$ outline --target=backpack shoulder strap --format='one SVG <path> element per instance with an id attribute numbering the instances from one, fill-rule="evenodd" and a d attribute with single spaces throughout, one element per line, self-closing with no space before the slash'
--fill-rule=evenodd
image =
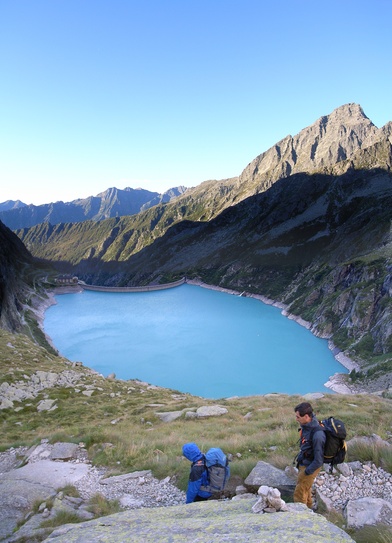
<path id="1" fill-rule="evenodd" d="M 319 422 L 318 426 L 316 427 L 312 427 L 311 430 L 311 438 L 313 439 L 314 434 L 320 431 L 325 432 L 326 430 L 324 426 Z"/>

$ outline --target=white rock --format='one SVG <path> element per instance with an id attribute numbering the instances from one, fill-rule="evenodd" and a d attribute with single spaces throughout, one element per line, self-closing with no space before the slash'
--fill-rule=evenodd
<path id="1" fill-rule="evenodd" d="M 52 410 L 58 407 L 55 404 L 56 400 L 52 400 L 48 399 L 46 400 L 41 400 L 37 406 L 37 411 L 39 411 L 39 412 Z"/>
<path id="2" fill-rule="evenodd" d="M 215 405 L 216 406 L 203 406 L 198 408 L 196 412 L 198 417 L 203 418 L 201 417 L 220 416 L 229 412 L 226 408 Z"/>

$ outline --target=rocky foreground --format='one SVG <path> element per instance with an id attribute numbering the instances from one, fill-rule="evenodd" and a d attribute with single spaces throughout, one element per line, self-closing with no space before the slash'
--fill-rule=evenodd
<path id="1" fill-rule="evenodd" d="M 301 541 L 317 541 L 321 543 L 341 543 L 353 541 L 346 533 L 330 523 L 322 516 L 314 513 L 301 504 L 288 504 L 283 512 L 269 515 L 260 510 L 256 513 L 255 506 L 260 500 L 253 494 L 242 494 L 231 500 L 216 500 L 203 503 L 184 505 L 185 497 L 169 480 L 158 481 L 147 472 L 138 472 L 104 479 L 104 473 L 88 464 L 83 449 L 75 445 L 65 443 L 53 445 L 44 443 L 29 451 L 27 464 L 19 468 L 13 467 L 24 450 L 14 450 L 1 454 L 1 468 L 10 470 L 1 475 L 1 541 L 9 543 L 44 541 L 62 543 L 112 542 L 209 542 L 213 540 L 217 542 L 274 542 L 285 540 L 295 543 Z M 65 492 L 53 489 L 54 485 L 63 485 L 67 481 L 77 487 L 84 498 L 94 494 L 98 490 L 107 497 L 118 497 L 125 511 L 96 519 L 86 507 L 86 499 L 67 496 Z M 15 505 L 19 503 L 21 513 L 22 506 L 37 500 L 41 503 L 36 513 L 27 513 L 24 524 L 12 534 L 11 516 Z M 41 528 L 41 522 L 64 511 L 73 512 L 80 517 L 80 524 L 66 524 L 55 529 Z M 16 528 L 15 516 L 12 522 Z M 72 453 L 74 458 L 67 458 Z"/>
<path id="2" fill-rule="evenodd" d="M 50 444 L 45 440 L 37 447 L 12 449 L 0 454 L 0 541 L 8 543 L 32 542 L 46 540 L 61 543 L 100 541 L 212 541 L 259 541 L 261 532 L 265 542 L 283 540 L 293 542 L 300 541 L 337 542 L 352 541 L 347 535 L 321 516 L 301 505 L 287 503 L 280 499 L 280 491 L 285 498 L 292 493 L 295 483 L 295 473 L 280 470 L 264 462 L 258 462 L 243 484 L 233 488 L 234 498 L 188 505 L 184 505 L 186 496 L 168 477 L 160 481 L 152 476 L 149 470 L 108 477 L 106 469 L 92 466 L 82 444 L 62 443 Z M 322 473 L 315 483 L 315 502 L 322 508 L 342 513 L 349 527 L 357 528 L 367 524 L 383 523 L 392 527 L 392 475 L 373 465 L 352 462 L 341 465 L 334 474 Z M 123 512 L 97 519 L 89 506 L 89 500 L 98 494 L 109 500 L 117 500 Z M 43 521 L 54 518 L 61 513 L 73 514 L 82 524 L 69 524 L 53 529 L 40 527 Z M 258 506 L 257 496 L 265 487 L 278 494 L 279 506 L 271 502 Z M 78 489 L 79 497 L 67 495 L 67 484 Z"/>

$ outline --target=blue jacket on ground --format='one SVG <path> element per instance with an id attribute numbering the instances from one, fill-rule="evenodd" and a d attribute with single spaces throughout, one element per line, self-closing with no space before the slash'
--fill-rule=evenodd
<path id="1" fill-rule="evenodd" d="M 183 446 L 182 451 L 184 456 L 192 463 L 188 484 L 186 496 L 186 504 L 191 503 L 195 501 L 208 499 L 213 494 L 200 489 L 203 486 L 208 485 L 208 481 L 207 470 L 205 464 L 204 456 L 195 443 L 188 443 Z"/>
<path id="2" fill-rule="evenodd" d="M 300 448 L 300 452 L 298 456 L 298 465 L 306 467 L 305 472 L 306 475 L 310 475 L 317 469 L 323 465 L 324 461 L 324 447 L 326 439 L 326 435 L 314 414 L 310 422 L 301 426 Z"/>

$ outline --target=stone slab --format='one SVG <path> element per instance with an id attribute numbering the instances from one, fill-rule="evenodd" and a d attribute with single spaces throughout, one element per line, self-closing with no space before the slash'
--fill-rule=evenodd
<path id="1" fill-rule="evenodd" d="M 351 537 L 342 530 L 329 522 L 322 516 L 308 510 L 270 514 L 255 514 L 250 511 L 256 500 L 245 500 L 231 501 L 216 500 L 179 506 L 127 511 L 76 525 L 66 525 L 55 530 L 44 542 L 51 543 L 84 543 L 88 542 L 111 543 L 125 542 L 130 543 L 212 543 L 246 543 L 281 543 L 285 541 L 292 543 L 314 542 L 321 543 L 353 543 Z"/>
<path id="2" fill-rule="evenodd" d="M 30 463 L 22 467 L 4 474 L 3 480 L 14 481 L 20 481 L 35 482 L 39 484 L 44 485 L 52 489 L 60 489 L 68 484 L 72 484 L 86 475 L 89 470 L 89 466 L 83 463 L 79 463 L 57 462 L 49 460 L 41 460 L 37 462 Z"/>

